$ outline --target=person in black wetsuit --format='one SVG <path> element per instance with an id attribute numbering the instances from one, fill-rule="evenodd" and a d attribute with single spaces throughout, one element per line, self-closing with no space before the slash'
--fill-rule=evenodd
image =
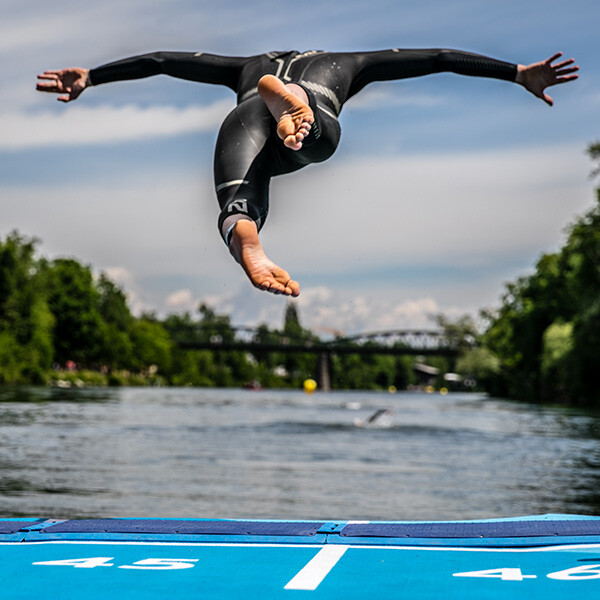
<path id="1" fill-rule="evenodd" d="M 576 79 L 578 68 L 571 59 L 557 63 L 560 53 L 544 61 L 527 65 L 518 65 L 463 51 L 439 49 L 392 49 L 381 51 L 344 53 L 317 52 L 275 52 L 247 57 L 232 57 L 201 53 L 175 52 L 157 52 L 127 58 L 92 69 L 73 68 L 45 72 L 39 76 L 37 90 L 62 94 L 57 98 L 65 103 L 74 100 L 88 87 L 121 80 L 137 79 L 159 74 L 205 83 L 225 85 L 237 93 L 237 104 L 222 124 L 216 144 L 214 164 L 215 187 L 220 207 L 219 230 L 232 255 L 241 265 L 255 287 L 275 293 L 295 296 L 299 295 L 299 286 L 289 275 L 266 257 L 258 236 L 268 214 L 270 178 L 295 171 L 309 164 L 324 161 L 334 153 L 340 138 L 339 114 L 345 102 L 371 82 L 402 79 L 442 72 L 507 80 L 518 83 L 551 106 L 554 101 L 544 92 L 547 87 Z"/>

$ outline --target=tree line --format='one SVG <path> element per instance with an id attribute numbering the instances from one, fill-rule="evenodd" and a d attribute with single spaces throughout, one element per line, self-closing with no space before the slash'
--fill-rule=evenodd
<path id="1" fill-rule="evenodd" d="M 140 372 L 149 365 L 158 363 L 167 366 L 169 358 L 169 338 L 161 324 L 146 318 L 135 319 L 129 310 L 124 293 L 105 274 L 95 280 L 90 268 L 71 258 L 60 258 L 52 261 L 37 257 L 36 250 L 39 240 L 22 237 L 18 232 L 13 232 L 0 243 L 0 383 L 45 383 L 50 373 L 66 365 L 77 365 L 84 369 L 110 372 L 116 369 L 125 369 Z"/>
<path id="2" fill-rule="evenodd" d="M 596 204 L 568 227 L 566 241 L 559 251 L 541 255 L 532 274 L 523 276 L 507 284 L 498 309 L 484 313 L 488 323 L 481 342 L 495 358 L 495 365 L 487 375 L 487 388 L 493 394 L 532 401 L 574 403 L 600 405 L 600 388 L 598 381 L 600 362 L 600 188 L 596 188 Z M 600 142 L 588 147 L 589 156 L 595 161 L 600 160 Z M 593 175 L 600 174 L 600 168 L 595 168 Z"/>
<path id="3" fill-rule="evenodd" d="M 129 385 L 150 384 L 189 386 L 235 386 L 300 387 L 305 379 L 317 377 L 315 356 L 311 353 L 302 353 L 187 350 L 180 347 L 178 341 L 206 341 L 217 337 L 226 342 L 234 341 L 235 331 L 228 316 L 219 314 L 203 303 L 196 314 L 173 314 L 161 319 L 153 314 L 132 315 L 124 291 L 104 274 L 94 278 L 92 269 L 72 258 L 46 259 L 37 255 L 38 240 L 13 232 L 0 242 L 0 384 L 39 384 L 56 383 Z M 412 382 L 411 361 L 400 357 L 346 355 L 332 359 L 331 371 L 334 387 L 352 389 L 404 388 Z M 295 342 L 316 342 L 320 339 L 301 325 L 296 306 L 291 303 L 286 306 L 282 329 L 271 329 L 264 324 L 258 327 L 254 341 L 267 343 L 277 341 L 283 336 Z"/>

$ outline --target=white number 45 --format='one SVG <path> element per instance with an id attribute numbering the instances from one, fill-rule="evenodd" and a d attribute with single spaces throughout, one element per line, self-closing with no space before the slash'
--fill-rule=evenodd
<path id="1" fill-rule="evenodd" d="M 124 565 L 117 567 L 124 569 L 163 570 L 186 569 L 194 566 L 198 559 L 176 558 L 150 558 L 137 561 L 130 565 Z M 110 562 L 115 557 L 93 557 L 89 558 L 82 558 L 48 561 L 33 562 L 34 565 L 58 566 L 69 566 L 77 568 L 111 567 L 115 564 Z"/>
<path id="2" fill-rule="evenodd" d="M 130 565 L 124 565 L 118 568 L 129 569 L 147 569 L 162 570 L 185 569 L 193 567 L 194 563 L 198 561 L 198 559 L 180 559 L 158 558 L 149 558 L 147 559 L 140 560 Z"/>

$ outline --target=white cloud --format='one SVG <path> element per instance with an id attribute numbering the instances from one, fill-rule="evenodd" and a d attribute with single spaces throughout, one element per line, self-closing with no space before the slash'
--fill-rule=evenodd
<path id="1" fill-rule="evenodd" d="M 338 332 L 347 333 L 414 328 L 424 328 L 433 326 L 429 316 L 442 311 L 436 300 L 429 297 L 400 300 L 396 294 L 364 293 L 350 296 L 342 291 L 325 290 L 321 288 L 316 294 L 312 294 L 310 289 L 299 297 L 298 303 L 301 309 L 301 316 L 304 323 L 318 333 L 329 333 Z M 326 291 L 327 300 L 323 300 L 323 291 Z"/>
<path id="2" fill-rule="evenodd" d="M 216 294 L 196 298 L 192 304 L 195 308 L 202 302 L 214 307 L 219 313 L 230 315 L 233 325 L 256 326 L 262 322 L 273 328 L 282 328 L 286 302 L 294 302 L 298 308 L 302 326 L 313 331 L 323 338 L 360 332 L 415 328 L 433 328 L 431 316 L 440 312 L 451 315 L 473 312 L 451 304 L 440 304 L 435 298 L 398 292 L 385 294 L 376 291 L 347 291 L 324 286 L 306 287 L 298 298 L 293 300 L 250 291 L 245 284 L 240 286 L 235 293 Z"/>
<path id="3" fill-rule="evenodd" d="M 390 267 L 424 265 L 483 266 L 495 259 L 508 260 L 552 249 L 562 240 L 564 227 L 593 200 L 592 184 L 588 177 L 589 166 L 579 146 L 562 145 L 553 147 L 498 150 L 444 155 L 377 157 L 337 162 L 275 181 L 272 187 L 272 215 L 263 237 L 273 250 L 274 258 L 304 269 L 365 274 Z"/>
<path id="4" fill-rule="evenodd" d="M 127 268 L 120 266 L 115 266 L 113 267 L 106 267 L 103 271 L 109 279 L 115 283 L 120 287 L 125 287 L 129 288 L 133 287 L 135 279 L 133 275 Z"/>
<path id="5" fill-rule="evenodd" d="M 82 106 L 68 107 L 63 114 L 47 111 L 28 114 L 17 112 L 0 114 L 0 150 L 19 150 L 46 147 L 58 147 L 110 143 L 178 135 L 188 133 L 216 130 L 232 106 L 229 101 L 221 101 L 208 106 L 191 106 L 183 109 L 169 106 L 142 108 L 135 106 L 114 107 L 104 106 L 93 108 Z"/>
<path id="6" fill-rule="evenodd" d="M 166 307 L 169 312 L 193 312 L 198 305 L 194 300 L 193 292 L 188 289 L 180 289 L 172 293 L 166 298 L 165 303 Z"/>

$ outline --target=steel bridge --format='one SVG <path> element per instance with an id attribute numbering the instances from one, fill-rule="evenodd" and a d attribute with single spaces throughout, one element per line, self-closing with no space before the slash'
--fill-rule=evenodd
<path id="1" fill-rule="evenodd" d="M 331 355 L 336 354 L 357 354 L 361 355 L 374 354 L 455 357 L 459 351 L 459 344 L 451 340 L 440 330 L 408 329 L 362 333 L 350 336 L 339 336 L 325 342 L 315 336 L 307 336 L 302 339 L 292 337 L 284 333 L 246 327 L 224 327 L 221 334 L 214 326 L 208 329 L 198 328 L 194 339 L 180 340 L 177 345 L 183 349 L 222 351 L 240 351 L 254 354 L 274 352 L 285 353 L 310 353 L 315 355 L 317 379 L 322 390 L 331 390 Z"/>
<path id="2" fill-rule="evenodd" d="M 440 330 L 408 329 L 362 333 L 350 336 L 337 337 L 326 341 L 318 339 L 298 339 L 279 332 L 270 331 L 266 333 L 258 329 L 247 327 L 236 327 L 224 329 L 223 334 L 215 333 L 216 328 L 211 327 L 209 331 L 198 328 L 196 338 L 178 341 L 178 347 L 185 349 L 258 352 L 305 353 L 369 354 L 457 356 L 458 344 L 449 342 L 446 335 Z"/>

